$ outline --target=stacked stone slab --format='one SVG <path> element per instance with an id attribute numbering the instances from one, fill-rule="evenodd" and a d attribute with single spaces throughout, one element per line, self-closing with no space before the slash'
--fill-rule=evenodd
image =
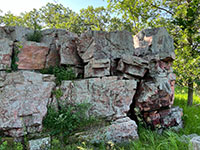
<path id="1" fill-rule="evenodd" d="M 154 29 L 147 29 L 140 32 L 134 36 L 134 44 L 135 48 L 134 55 L 138 56 L 145 59 L 149 62 L 149 67 L 148 72 L 145 77 L 140 80 L 139 85 L 137 89 L 137 92 L 134 98 L 134 109 L 135 114 L 140 114 L 136 117 L 142 117 L 147 124 L 154 128 L 165 128 L 173 126 L 177 126 L 182 127 L 182 123 L 181 119 L 182 113 L 182 109 L 177 107 L 175 108 L 171 108 L 173 104 L 174 100 L 174 92 L 175 80 L 176 76 L 173 72 L 172 63 L 175 58 L 173 43 L 173 39 L 172 39 L 164 28 L 158 28 Z"/>
<path id="2" fill-rule="evenodd" d="M 71 105 L 79 103 L 89 103 L 90 107 L 86 115 L 104 119 L 110 122 L 110 125 L 91 132 L 85 132 L 80 138 L 93 139 L 98 142 L 111 140 L 117 142 L 126 142 L 138 138 L 136 122 L 127 116 L 127 112 L 132 117 L 141 118 L 146 123 L 154 128 L 165 128 L 173 126 L 182 127 L 182 109 L 178 108 L 171 108 L 174 100 L 174 92 L 175 76 L 171 67 L 172 63 L 175 58 L 173 45 L 173 41 L 167 32 L 164 28 L 148 29 L 142 31 L 133 38 L 130 32 L 124 31 L 109 32 L 97 31 L 88 31 L 78 36 L 65 30 L 59 29 L 48 29 L 41 32 L 43 36 L 41 42 L 35 42 L 27 41 L 27 35 L 34 31 L 20 27 L 0 27 L 0 92 L 0 129 L 4 134 L 15 137 L 23 136 L 28 133 L 40 132 L 42 127 L 42 121 L 47 111 L 47 104 L 52 105 Z M 83 73 L 83 79 L 71 81 L 63 81 L 57 88 L 54 81 L 55 76 L 38 74 L 37 70 L 46 68 L 57 65 L 69 66 L 73 67 L 77 74 Z M 19 53 L 18 55 L 19 61 L 17 62 L 19 71 L 6 74 L 6 70 L 11 68 L 13 54 L 17 45 L 21 44 L 18 47 Z M 64 95 L 58 100 L 51 94 L 54 88 L 60 89 Z"/>

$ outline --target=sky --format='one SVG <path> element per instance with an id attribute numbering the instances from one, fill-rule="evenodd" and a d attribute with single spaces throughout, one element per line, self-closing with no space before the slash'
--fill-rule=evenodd
<path id="1" fill-rule="evenodd" d="M 61 3 L 64 7 L 68 7 L 74 11 L 79 12 L 80 9 L 83 8 L 87 8 L 87 6 L 91 5 L 95 7 L 101 6 L 105 6 L 107 5 L 106 0 L 102 1 L 104 0 L 0 0 L 0 10 L 1 10 L 5 13 L 9 11 L 14 14 L 17 15 L 18 15 L 22 12 L 29 11 L 35 8 L 37 9 L 42 7 L 43 6 L 48 2 L 55 3 L 55 2 L 59 4 Z"/>

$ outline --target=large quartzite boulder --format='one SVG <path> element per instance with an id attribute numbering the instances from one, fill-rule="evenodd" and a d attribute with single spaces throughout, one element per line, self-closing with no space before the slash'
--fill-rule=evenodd
<path id="1" fill-rule="evenodd" d="M 44 75 L 28 71 L 20 71 L 6 74 L 5 72 L 1 74 L 1 78 L 4 78 L 4 80 L 0 80 L 1 84 L 0 91 L 1 92 L 0 97 L 0 131 L 3 131 L 4 134 L 14 137 L 18 137 L 23 136 L 28 133 L 32 133 L 41 131 L 42 127 L 42 122 L 43 118 L 46 114 L 47 110 L 47 104 L 50 98 L 52 90 L 55 85 L 56 84 L 50 80 L 54 77 L 48 75 Z"/>
<path id="2" fill-rule="evenodd" d="M 112 77 L 95 78 L 73 81 L 66 81 L 62 82 L 60 88 L 63 92 L 63 96 L 59 99 L 62 100 L 58 103 L 67 104 L 88 103 L 90 103 L 90 108 L 88 112 L 89 115 L 93 115 L 97 117 L 108 118 L 106 119 L 112 120 L 118 118 L 125 117 L 130 108 L 129 108 L 132 102 L 133 97 L 136 89 L 137 83 L 134 79 L 130 80 L 124 80 L 119 77 L 115 76 L 110 76 Z"/>
<path id="3" fill-rule="evenodd" d="M 0 37 L 0 70 L 4 70 L 12 68 L 11 67 L 11 63 L 13 48 L 13 41 L 10 40 L 6 38 L 2 38 L 2 40 Z"/>
<path id="4" fill-rule="evenodd" d="M 83 59 L 83 62 L 88 63 L 85 67 L 85 77 L 97 77 L 110 75 L 114 75 L 117 65 L 117 61 L 124 55 L 133 55 L 134 50 L 133 43 L 133 39 L 131 33 L 130 33 L 126 31 L 106 32 L 100 31 L 89 31 L 87 32 L 82 34 L 79 39 L 78 48 L 78 52 L 79 56 Z"/>

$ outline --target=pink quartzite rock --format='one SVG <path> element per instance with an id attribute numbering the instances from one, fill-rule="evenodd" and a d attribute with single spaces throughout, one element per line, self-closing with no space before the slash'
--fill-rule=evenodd
<path id="1" fill-rule="evenodd" d="M 111 141 L 115 143 L 127 143 L 131 141 L 131 140 L 135 140 L 138 139 L 137 128 L 136 122 L 127 117 L 125 117 L 117 120 L 111 123 L 111 125 L 94 130 L 92 129 L 91 131 L 84 133 L 77 138 L 80 138 L 82 140 L 87 141 L 91 143 L 102 143 L 102 142 L 106 143 L 110 141 L 111 143 Z"/>
<path id="2" fill-rule="evenodd" d="M 111 32 L 95 31 L 89 31 L 87 32 L 82 34 L 79 39 L 79 43 L 77 47 L 78 52 L 79 56 L 83 59 L 83 62 L 88 63 L 85 72 L 91 72 L 87 74 L 84 75 L 87 77 L 97 77 L 111 75 L 116 75 L 112 72 L 115 72 L 116 68 L 117 67 L 113 67 L 113 63 L 114 65 L 118 59 L 122 58 L 123 55 L 133 55 L 134 49 L 133 45 L 133 41 L 131 33 L 124 31 Z M 93 67 L 94 65 L 97 67 Z"/>
<path id="3" fill-rule="evenodd" d="M 47 110 L 47 104 L 50 98 L 52 90 L 55 85 L 55 83 L 51 81 L 44 81 L 44 78 L 50 80 L 50 75 L 43 76 L 42 74 L 26 71 L 22 71 L 18 72 L 15 72 L 2 76 L 4 79 L 4 81 L 0 81 L 1 85 L 0 90 L 1 90 L 0 99 L 0 130 L 6 135 L 14 137 L 18 137 L 26 135 L 28 133 L 33 133 L 41 131 L 42 127 L 42 122 L 43 118 L 46 114 Z"/>
<path id="4" fill-rule="evenodd" d="M 45 68 L 46 56 L 48 55 L 49 49 L 48 45 L 47 45 L 43 43 L 29 42 L 27 41 L 22 44 L 23 46 L 23 48 L 21 48 L 19 54 L 18 53 L 19 62 L 17 62 L 18 66 L 18 69 L 25 69 L 32 70 L 41 69 Z"/>
<path id="5" fill-rule="evenodd" d="M 148 111 L 157 110 L 164 107 L 171 107 L 174 101 L 174 89 L 175 79 L 170 76 L 174 75 L 175 74 L 169 74 L 168 77 L 157 77 L 156 80 L 150 80 L 148 81 L 142 80 L 137 90 L 137 93 L 134 99 L 136 102 L 135 106 L 138 107 L 139 107 L 140 111 Z"/>
<path id="6" fill-rule="evenodd" d="M 9 69 L 11 66 L 11 60 L 13 48 L 13 42 L 11 40 L 4 38 L 2 39 L 0 39 L 0 70 L 2 70 Z"/>
<path id="7" fill-rule="evenodd" d="M 147 58 L 150 60 L 154 59 L 159 60 L 171 59 L 174 60 L 175 58 L 174 48 L 173 44 L 173 40 L 170 36 L 165 28 L 161 27 L 161 28 L 150 29 L 146 29 L 141 31 L 136 35 L 134 37 L 134 44 L 135 50 L 134 55 L 145 58 Z"/>
<path id="8" fill-rule="evenodd" d="M 84 74 L 84 76 L 85 78 L 90 77 L 99 77 L 106 76 L 110 75 L 110 68 L 111 64 L 110 63 L 110 59 L 99 59 L 97 60 L 93 59 L 85 66 L 84 71 L 85 69 Z"/>
<path id="9" fill-rule="evenodd" d="M 182 118 L 183 114 L 183 110 L 182 109 L 178 107 L 174 107 L 174 108 L 167 109 L 155 111 L 147 112 L 144 113 L 144 118 L 147 124 L 151 125 L 154 129 L 157 128 L 167 128 L 171 127 L 182 128 L 183 126 Z"/>
<path id="10" fill-rule="evenodd" d="M 107 118 L 108 120 L 113 119 L 124 117 L 129 110 L 130 105 L 132 102 L 133 96 L 134 96 L 137 83 L 135 80 L 123 80 L 118 77 L 114 76 L 110 76 L 112 77 L 94 78 L 89 79 L 74 81 L 66 81 L 62 82 L 61 87 L 60 87 L 63 92 L 63 96 L 60 99 L 62 100 L 58 103 L 68 104 L 85 103 L 83 102 L 90 103 L 91 107 L 88 112 L 89 115 L 93 115 L 99 117 Z"/>
<path id="11" fill-rule="evenodd" d="M 120 61 L 118 63 L 117 70 L 122 72 L 123 73 L 127 74 L 132 76 L 143 77 L 147 71 L 148 67 L 149 69 L 148 64 L 149 62 L 139 57 L 127 55 L 124 55 Z"/>
<path id="12" fill-rule="evenodd" d="M 81 60 L 79 56 L 78 55 L 77 50 L 76 43 L 78 36 L 74 33 L 69 32 L 63 29 L 48 29 L 43 31 L 42 30 L 43 35 L 42 42 L 43 42 L 51 46 L 52 48 L 50 52 L 50 54 L 52 50 L 54 55 L 52 55 L 54 59 L 51 59 L 51 61 L 55 61 L 55 59 L 59 60 L 59 63 L 63 65 L 79 65 L 81 64 Z M 47 62 L 47 66 L 51 66 L 48 64 L 48 60 Z M 50 64 L 53 65 L 53 63 Z"/>

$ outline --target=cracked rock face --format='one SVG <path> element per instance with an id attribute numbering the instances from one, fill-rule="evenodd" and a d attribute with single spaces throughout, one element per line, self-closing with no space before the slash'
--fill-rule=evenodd
<path id="1" fill-rule="evenodd" d="M 83 102 L 88 103 L 91 105 L 88 113 L 89 115 L 93 115 L 97 117 L 106 118 L 110 120 L 118 118 L 125 117 L 130 108 L 129 108 L 131 103 L 132 103 L 133 96 L 134 96 L 137 84 L 135 80 L 123 80 L 118 77 L 114 76 L 110 76 L 112 77 L 94 78 L 89 79 L 74 81 L 66 81 L 62 82 L 61 87 L 60 87 L 63 92 L 63 96 L 60 99 L 62 100 L 58 103 L 68 104 L 85 103 Z"/>
<path id="2" fill-rule="evenodd" d="M 50 56 L 52 52 L 52 56 L 50 57 L 49 55 L 49 59 L 51 58 L 52 63 L 51 64 L 47 64 L 47 66 L 54 65 L 56 63 L 55 59 L 57 59 L 60 64 L 65 65 L 79 65 L 81 64 L 81 60 L 78 54 L 77 53 L 77 48 L 76 43 L 78 36 L 74 33 L 72 33 L 62 29 L 47 29 L 42 32 L 43 34 L 42 42 L 43 42 L 51 46 Z M 54 61 L 54 64 L 53 63 Z"/>
<path id="3" fill-rule="evenodd" d="M 2 38 L 1 40 L 0 38 L 0 70 L 4 70 L 12 68 L 11 67 L 12 52 L 13 50 L 13 41 L 10 40 L 6 38 Z"/>
<path id="4" fill-rule="evenodd" d="M 116 69 L 115 64 L 118 59 L 122 58 L 123 55 L 133 55 L 134 48 L 133 45 L 133 41 L 131 33 L 125 31 L 111 32 L 110 33 L 101 31 L 89 31 L 83 34 L 82 34 L 80 38 L 79 39 L 79 43 L 77 48 L 79 56 L 82 58 L 83 62 L 88 63 L 87 67 L 85 67 L 85 73 L 84 77 L 98 77 L 102 76 L 115 75 L 114 73 Z"/>
<path id="5" fill-rule="evenodd" d="M 20 71 L 2 75 L 3 81 L 1 81 L 0 96 L 0 130 L 4 132 L 4 134 L 15 137 L 25 136 L 28 133 L 32 133 L 41 131 L 42 127 L 42 122 L 43 118 L 46 114 L 47 110 L 47 104 L 50 98 L 52 90 L 55 85 L 55 83 L 51 81 L 44 81 L 44 79 L 48 77 L 41 74 L 27 71 Z"/>

